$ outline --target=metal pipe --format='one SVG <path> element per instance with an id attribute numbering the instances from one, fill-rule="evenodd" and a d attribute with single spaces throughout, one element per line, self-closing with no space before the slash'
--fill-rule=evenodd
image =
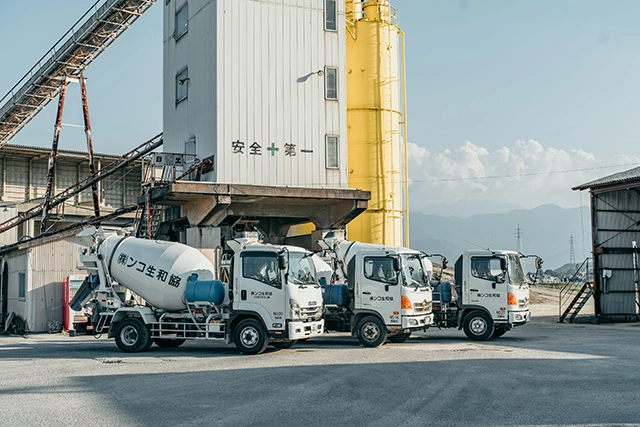
<path id="1" fill-rule="evenodd" d="M 86 79 L 82 74 L 79 80 L 80 80 L 82 104 L 84 124 L 88 153 L 90 177 L 94 177 L 96 170 L 94 160 L 92 140 L 92 135 L 89 114 L 86 87 Z M 100 203 L 98 193 L 97 184 L 95 183 L 91 185 L 94 208 L 94 215 L 97 219 L 100 215 Z"/>
<path id="2" fill-rule="evenodd" d="M 638 268 L 638 257 L 637 242 L 632 240 L 633 256 L 633 266 L 635 278 L 636 303 L 638 310 L 638 315 L 640 315 L 640 280 Z"/>
<path id="3" fill-rule="evenodd" d="M 408 154 L 407 143 L 408 145 L 407 136 L 407 114 L 406 91 L 406 78 L 405 55 L 405 35 L 403 31 L 398 28 L 398 32 L 401 37 L 401 56 L 402 80 L 403 114 L 402 112 L 403 119 L 400 123 L 403 127 L 403 131 L 404 169 L 403 173 L 404 185 L 404 192 L 405 234 L 405 247 L 409 247 L 410 244 L 409 239 L 409 210 L 408 206 L 409 202 L 408 181 Z"/>
<path id="4" fill-rule="evenodd" d="M 46 230 L 47 216 L 50 209 L 50 201 L 53 184 L 55 165 L 58 149 L 59 138 L 62 124 L 62 118 L 66 93 L 67 84 L 68 84 L 66 77 L 62 82 L 57 113 L 56 122 L 54 129 L 54 135 L 51 153 L 49 159 L 48 166 L 47 185 L 44 197 L 44 204 L 42 210 L 42 214 L 40 228 L 40 233 L 44 233 Z"/>

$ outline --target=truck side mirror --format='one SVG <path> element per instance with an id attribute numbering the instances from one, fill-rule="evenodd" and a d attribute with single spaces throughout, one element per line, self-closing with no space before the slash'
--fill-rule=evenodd
<path id="1" fill-rule="evenodd" d="M 542 268 L 543 261 L 542 258 L 538 257 L 536 257 L 535 262 L 535 266 L 538 270 Z"/>
<path id="2" fill-rule="evenodd" d="M 278 257 L 278 265 L 280 270 L 286 270 L 287 266 L 287 257 L 284 255 L 286 254 L 280 254 Z"/>
<path id="3" fill-rule="evenodd" d="M 447 258 L 443 256 L 441 261 L 442 267 L 443 270 L 447 268 L 448 264 L 448 262 Z"/>
<path id="4" fill-rule="evenodd" d="M 396 272 L 399 272 L 401 269 L 400 265 L 400 261 L 399 258 L 392 258 L 393 260 L 393 267 Z"/>
<path id="5" fill-rule="evenodd" d="M 507 262 L 505 258 L 500 258 L 500 267 L 502 271 L 506 271 L 507 269 Z"/>

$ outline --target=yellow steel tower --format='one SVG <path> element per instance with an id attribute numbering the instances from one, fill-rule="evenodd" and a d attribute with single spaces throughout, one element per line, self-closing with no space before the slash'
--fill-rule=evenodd
<path id="1" fill-rule="evenodd" d="M 405 108 L 400 106 L 400 100 L 404 101 L 404 77 L 400 81 L 399 70 L 404 71 L 404 35 L 396 25 L 395 12 L 388 0 L 346 0 L 347 42 L 347 108 L 349 187 L 372 191 L 368 210 L 348 225 L 349 240 L 396 246 L 408 246 L 408 227 L 406 153 L 406 137 Z M 402 36 L 402 52 L 398 50 L 399 36 Z M 403 218 L 406 226 L 403 234 Z"/>

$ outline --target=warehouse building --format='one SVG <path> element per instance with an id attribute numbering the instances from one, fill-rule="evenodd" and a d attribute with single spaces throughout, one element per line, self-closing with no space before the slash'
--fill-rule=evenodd
<path id="1" fill-rule="evenodd" d="M 589 190 L 590 194 L 592 237 L 592 248 L 594 271 L 595 316 L 601 321 L 639 321 L 639 257 L 637 245 L 640 244 L 640 167 L 632 169 L 605 177 L 577 186 L 573 190 Z"/>
<path id="2" fill-rule="evenodd" d="M 75 237 L 76 229 L 33 240 L 40 232 L 40 216 L 26 221 L 0 234 L 0 319 L 4 321 L 6 314 L 11 312 L 24 317 L 31 332 L 47 332 L 50 323 L 62 321 L 62 282 L 64 277 L 81 273 L 77 268 L 79 243 Z M 0 222 L 5 222 L 41 204 L 47 183 L 47 168 L 50 150 L 46 148 L 21 146 L 7 144 L 0 151 Z M 140 192 L 142 161 L 121 169 L 98 184 L 98 192 L 102 214 L 108 214 L 124 206 L 135 204 Z M 93 216 L 94 212 L 91 190 L 89 189 L 59 205 L 51 212 L 46 233 L 57 232 Z M 52 195 L 72 186 L 89 175 L 87 152 L 60 150 L 57 158 Z M 135 213 L 130 213 L 109 221 L 106 225 L 124 226 L 133 225 Z M 94 154 L 97 169 L 118 160 L 120 156 Z"/>

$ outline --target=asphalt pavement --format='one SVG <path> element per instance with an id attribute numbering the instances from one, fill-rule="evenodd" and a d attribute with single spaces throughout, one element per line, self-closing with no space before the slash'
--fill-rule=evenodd
<path id="1" fill-rule="evenodd" d="M 24 337 L 0 335 L 0 424 L 10 426 L 56 425 L 63 426 L 412 426 L 640 426 L 640 324 L 558 324 L 553 317 L 538 316 L 527 325 L 487 342 L 472 342 L 457 330 L 430 330 L 415 334 L 404 344 L 388 344 L 375 349 L 364 348 L 346 334 L 334 334 L 300 343 L 288 350 L 268 349 L 264 354 L 253 356 L 239 354 L 234 346 L 216 342 L 188 342 L 178 349 L 164 349 L 154 346 L 146 353 L 126 354 L 119 351 L 112 339 L 79 336 L 35 334 Z"/>

